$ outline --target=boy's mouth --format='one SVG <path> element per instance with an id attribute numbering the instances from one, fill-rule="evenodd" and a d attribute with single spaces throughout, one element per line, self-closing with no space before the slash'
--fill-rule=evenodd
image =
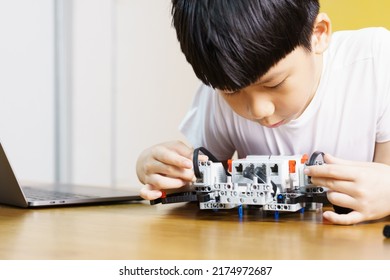
<path id="1" fill-rule="evenodd" d="M 284 124 L 284 120 L 282 120 L 278 122 L 271 125 L 265 125 L 266 127 L 271 128 L 276 128 Z"/>

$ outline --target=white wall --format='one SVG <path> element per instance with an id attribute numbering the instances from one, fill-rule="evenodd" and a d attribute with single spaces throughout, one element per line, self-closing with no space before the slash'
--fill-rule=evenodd
<path id="1" fill-rule="evenodd" d="M 126 0 L 110 1 L 76 0 L 74 4 L 74 51 L 73 118 L 73 180 L 77 183 L 112 185 L 122 187 L 139 185 L 135 170 L 136 158 L 144 148 L 156 143 L 173 139 L 183 139 L 176 129 L 189 106 L 198 82 L 180 51 L 174 30 L 171 26 L 170 7 L 170 0 Z"/>
<path id="2" fill-rule="evenodd" d="M 199 82 L 180 50 L 175 31 L 171 25 L 170 7 L 170 0 L 151 0 L 147 1 L 139 0 L 127 1 L 117 1 L 116 12 L 117 21 L 116 50 L 117 55 L 116 76 L 117 97 L 116 102 L 116 145 L 117 156 L 115 160 L 116 172 L 115 176 L 118 185 L 137 184 L 135 173 L 135 161 L 141 150 L 159 142 L 177 139 L 184 139 L 177 128 L 189 107 Z"/>
<path id="3" fill-rule="evenodd" d="M 50 181 L 54 179 L 54 90 L 53 60 L 54 62 L 53 4 L 51 0 L 14 0 L 10 1 L 0 0 L 0 139 L 17 174 L 22 179 L 40 181 Z"/>
<path id="4" fill-rule="evenodd" d="M 71 153 L 72 181 L 76 183 L 100 185 L 107 185 L 111 183 L 111 145 L 112 137 L 111 133 L 112 115 L 112 69 L 113 62 L 112 49 L 114 45 L 112 34 L 113 28 L 111 0 L 77 0 L 73 2 L 72 35 L 72 108 L 72 134 Z"/>
<path id="5" fill-rule="evenodd" d="M 189 106 L 198 83 L 180 50 L 174 30 L 171 26 L 170 0 L 55 0 L 20 0 L 10 1 L 0 0 L 0 138 L 5 146 L 20 178 L 24 180 L 53 181 L 56 177 L 56 164 L 60 162 L 58 173 L 67 174 L 60 179 L 74 183 L 121 187 L 140 186 L 135 171 L 136 158 L 141 151 L 153 144 L 164 141 L 183 138 L 177 128 Z M 65 34 L 55 34 L 55 3 L 66 7 L 65 20 Z M 69 112 L 65 117 L 69 127 L 60 130 L 61 154 L 56 150 L 57 116 Z M 62 95 L 59 108 L 55 107 L 56 81 L 60 84 Z M 65 56 L 58 59 L 55 45 L 68 49 L 62 52 Z M 56 62 L 67 67 L 56 67 Z M 55 43 L 55 39 L 59 37 L 62 41 Z M 60 74 L 59 79 L 55 80 L 56 74 Z M 70 107 L 64 110 L 68 101 Z M 59 69 L 66 72 L 55 72 Z M 61 79 L 64 74 L 69 76 Z"/>

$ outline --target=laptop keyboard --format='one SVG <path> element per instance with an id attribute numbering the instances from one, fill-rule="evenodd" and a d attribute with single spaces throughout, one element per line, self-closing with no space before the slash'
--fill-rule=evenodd
<path id="1" fill-rule="evenodd" d="M 35 201 L 59 200 L 62 199 L 81 199 L 86 198 L 97 197 L 95 196 L 81 195 L 72 193 L 58 192 L 32 188 L 28 187 L 23 187 L 23 191 L 28 200 Z"/>

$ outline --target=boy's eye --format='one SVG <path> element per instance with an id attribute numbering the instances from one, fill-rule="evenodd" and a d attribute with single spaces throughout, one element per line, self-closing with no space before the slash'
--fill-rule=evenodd
<path id="1" fill-rule="evenodd" d="M 282 81 L 279 83 L 275 85 L 264 85 L 265 88 L 274 89 L 278 88 L 278 87 L 282 86 L 285 81 L 284 79 L 283 81 Z"/>
<path id="2" fill-rule="evenodd" d="M 238 90 L 236 91 L 222 91 L 225 96 L 230 97 L 236 95 L 241 91 Z"/>

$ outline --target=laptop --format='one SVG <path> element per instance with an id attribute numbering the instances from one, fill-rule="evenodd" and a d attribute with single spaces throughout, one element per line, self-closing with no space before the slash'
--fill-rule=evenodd
<path id="1" fill-rule="evenodd" d="M 18 181 L 12 169 L 2 145 L 0 144 L 0 204 L 5 204 L 24 208 L 33 207 L 61 206 L 70 205 L 109 203 L 143 200 L 139 195 L 138 190 L 123 190 L 93 186 L 88 186 L 68 184 L 55 184 L 37 185 L 21 186 Z"/>

